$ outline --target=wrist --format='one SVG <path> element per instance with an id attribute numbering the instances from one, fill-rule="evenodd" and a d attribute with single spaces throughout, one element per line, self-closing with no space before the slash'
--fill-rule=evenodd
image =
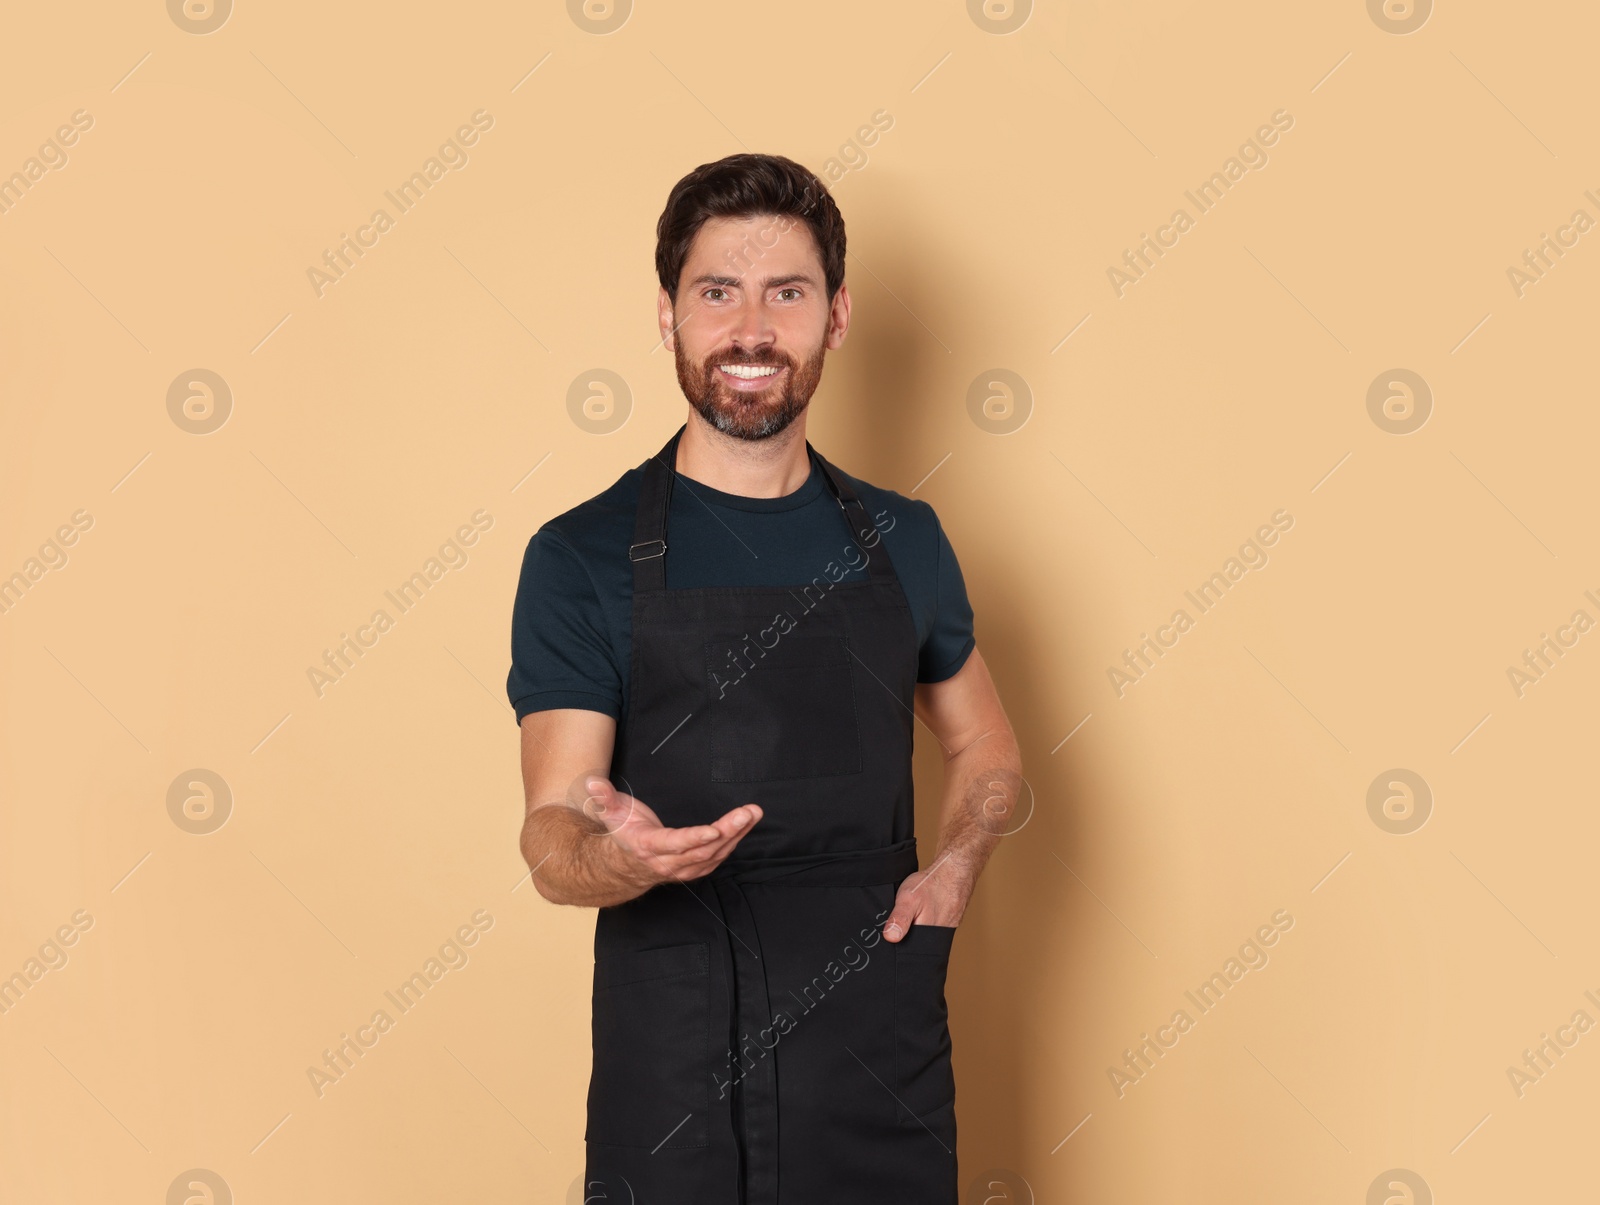
<path id="1" fill-rule="evenodd" d="M 987 850 L 977 842 L 954 839 L 946 842 L 936 850 L 933 866 L 937 866 L 940 877 L 948 877 L 952 883 L 959 883 L 968 893 L 972 890 L 987 856 Z"/>
<path id="2" fill-rule="evenodd" d="M 617 841 L 613 832 L 596 835 L 607 843 L 603 855 L 612 880 L 640 895 L 665 879 L 645 862 Z"/>

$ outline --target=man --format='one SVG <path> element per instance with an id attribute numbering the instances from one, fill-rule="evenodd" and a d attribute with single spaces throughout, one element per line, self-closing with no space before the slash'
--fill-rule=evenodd
<path id="1" fill-rule="evenodd" d="M 699 167 L 674 186 L 658 225 L 659 326 L 691 410 L 663 450 L 598 495 L 543 525 L 529 542 L 516 599 L 508 692 L 520 724 L 527 811 L 520 844 L 539 893 L 554 903 L 596 907 L 592 1068 L 587 1101 L 585 1196 L 653 1205 L 956 1205 L 955 1096 L 943 986 L 953 939 L 978 875 L 1014 808 L 1021 779 L 1018 746 L 976 644 L 961 571 L 931 507 L 842 473 L 805 439 L 807 408 L 828 351 L 842 345 L 851 314 L 842 216 L 818 178 L 785 157 L 744 154 Z M 946 778 L 937 852 L 919 871 L 914 834 L 912 763 L 914 716 L 943 748 Z"/>

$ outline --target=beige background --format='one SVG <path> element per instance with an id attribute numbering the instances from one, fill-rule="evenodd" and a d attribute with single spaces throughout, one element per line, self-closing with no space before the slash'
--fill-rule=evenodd
<path id="1" fill-rule="evenodd" d="M 640 0 L 619 30 L 593 33 L 559 3 L 488 3 L 433 16 L 384 5 L 240 4 L 208 35 L 151 1 L 10 11 L 0 95 L 0 174 L 20 171 L 79 109 L 93 124 L 0 216 L 1 574 L 22 573 L 76 511 L 92 522 L 0 619 L 4 717 L 0 976 L 21 973 L 76 912 L 88 926 L 0 1018 L 0 1201 L 161 1202 L 214 1174 L 238 1201 L 564 1201 L 581 1169 L 592 913 L 546 905 L 522 879 L 517 732 L 504 692 L 513 588 L 530 533 L 649 456 L 685 416 L 668 353 L 654 349 L 653 227 L 670 184 L 693 166 L 742 149 L 783 152 L 829 174 L 848 223 L 855 324 L 812 405 L 811 440 L 847 470 L 935 506 L 963 563 L 983 648 L 1020 737 L 1037 811 L 995 854 L 957 939 L 951 974 L 963 1185 L 996 1168 L 994 1198 L 1155 1202 L 1569 1199 L 1591 1176 L 1600 1032 L 1582 1038 L 1519 1096 L 1506 1070 L 1600 995 L 1592 742 L 1600 634 L 1585 636 L 1519 696 L 1506 670 L 1580 610 L 1599 620 L 1592 348 L 1600 233 L 1587 233 L 1520 295 L 1506 271 L 1580 209 L 1600 220 L 1591 7 L 1442 2 L 1408 35 L 1356 0 L 1297 5 L 1043 2 L 1009 35 L 953 0 L 763 6 Z M 306 1072 L 479 911 L 492 922 L 457 966 L 320 1098 Z M 1281 109 L 1294 122 L 1252 169 L 1120 298 L 1107 272 Z M 1184 999 L 1281 908 L 1294 925 L 1208 1015 Z M 494 122 L 414 209 L 401 215 L 385 197 L 480 109 Z M 1433 803 L 1420 829 L 1390 833 L 1368 814 L 1368 787 L 1399 767 L 1422 777 Z M 1282 507 L 1294 524 L 1208 614 L 1184 600 Z M 493 522 L 411 612 L 384 600 L 479 510 Z M 1194 625 L 1120 698 L 1107 669 L 1181 607 Z M 1428 421 L 1401 436 L 1368 414 L 1398 368 L 1427 382 Z M 394 626 L 320 697 L 306 671 L 381 607 Z M 1120 1096 L 1107 1068 L 1185 1007 L 1195 1026 Z M 382 206 L 394 225 L 320 297 L 307 271 Z M 621 428 L 597 435 L 569 415 L 569 386 L 619 373 Z M 205 368 L 226 384 L 226 423 L 203 435 L 166 404 Z M 1012 435 L 970 414 L 999 369 L 1020 377 Z M 200 768 L 217 776 L 209 834 L 166 803 Z M 933 841 L 940 766 L 925 733 L 917 757 L 925 859 Z M 856 133 L 883 109 L 893 122 L 870 147 Z"/>

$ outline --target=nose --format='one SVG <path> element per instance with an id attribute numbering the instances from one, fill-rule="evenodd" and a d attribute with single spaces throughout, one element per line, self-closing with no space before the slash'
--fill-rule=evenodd
<path id="1" fill-rule="evenodd" d="M 770 348 L 775 340 L 775 331 L 769 319 L 765 306 L 758 300 L 741 309 L 730 336 L 732 342 L 739 350 L 748 354 L 757 354 Z"/>

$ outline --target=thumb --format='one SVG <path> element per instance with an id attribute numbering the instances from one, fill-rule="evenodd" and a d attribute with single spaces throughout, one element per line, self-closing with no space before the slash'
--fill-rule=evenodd
<path id="1" fill-rule="evenodd" d="M 892 942 L 898 942 L 903 938 L 913 924 L 917 910 L 915 905 L 909 894 L 897 894 L 896 903 L 883 929 L 885 938 Z"/>
<path id="2" fill-rule="evenodd" d="M 584 794 L 582 810 L 585 814 L 611 827 L 613 822 L 612 813 L 618 810 L 615 806 L 615 791 L 609 781 L 601 775 L 593 774 L 585 777 L 580 781 Z"/>
<path id="3" fill-rule="evenodd" d="M 586 776 L 588 796 L 585 800 L 585 813 L 602 822 L 612 833 L 627 826 L 662 827 L 657 815 L 640 800 L 615 786 L 603 775 L 597 773 Z"/>

